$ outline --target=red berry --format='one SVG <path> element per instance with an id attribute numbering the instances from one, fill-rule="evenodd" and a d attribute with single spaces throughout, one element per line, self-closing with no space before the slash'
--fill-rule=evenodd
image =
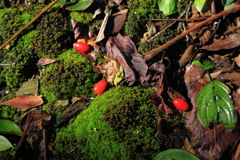
<path id="1" fill-rule="evenodd" d="M 84 52 L 88 52 L 90 49 L 89 45 L 83 42 L 76 42 L 75 44 L 74 42 L 73 48 L 77 51 Z"/>
<path id="2" fill-rule="evenodd" d="M 98 95 L 101 94 L 106 90 L 107 86 L 107 82 L 103 80 L 99 81 L 99 82 L 95 84 L 94 89 L 94 93 Z"/>
<path id="3" fill-rule="evenodd" d="M 175 99 L 173 103 L 176 108 L 182 111 L 186 111 L 188 108 L 189 107 L 187 102 L 179 98 Z"/>

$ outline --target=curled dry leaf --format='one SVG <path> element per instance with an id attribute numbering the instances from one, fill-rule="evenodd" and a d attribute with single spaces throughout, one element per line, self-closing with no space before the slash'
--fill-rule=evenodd
<path id="1" fill-rule="evenodd" d="M 228 38 L 221 40 L 223 39 L 220 39 L 214 42 L 213 44 L 204 46 L 200 48 L 202 49 L 210 51 L 216 51 L 224 49 L 232 49 L 238 47 L 240 44 L 240 34 L 235 33 L 235 34 L 230 35 Z"/>
<path id="2" fill-rule="evenodd" d="M 37 65 L 42 66 L 56 62 L 55 61 L 55 60 L 47 58 L 40 58 L 38 61 Z"/>
<path id="3" fill-rule="evenodd" d="M 96 67 L 100 70 L 101 74 L 102 72 L 105 80 L 106 78 L 106 81 L 112 84 L 113 84 L 115 79 L 119 72 L 121 72 L 120 69 L 121 66 L 117 63 L 117 61 L 109 59 L 107 59 L 105 60 Z"/>
<path id="4" fill-rule="evenodd" d="M 121 0 L 114 0 L 115 3 L 119 5 L 121 5 L 119 4 L 123 1 Z"/>
<path id="5" fill-rule="evenodd" d="M 39 96 L 20 96 L 9 100 L 4 102 L 0 103 L 0 105 L 6 105 L 18 108 L 27 109 L 38 106 L 42 104 L 43 104 L 43 99 L 42 101 L 41 95 Z"/>
<path id="6" fill-rule="evenodd" d="M 106 44 L 106 49 L 107 57 L 117 61 L 123 68 L 124 70 L 125 78 L 129 83 L 129 85 L 133 85 L 134 82 L 138 80 L 142 77 L 146 76 L 148 69 L 148 67 L 143 58 L 137 51 L 135 44 L 132 41 L 128 36 L 123 36 L 119 34 L 118 35 L 110 37 L 109 38 Z"/>
<path id="7" fill-rule="evenodd" d="M 240 66 L 240 55 L 236 57 L 235 56 L 234 60 L 239 68 Z"/>
<path id="8" fill-rule="evenodd" d="M 232 73 L 224 73 L 219 75 L 219 79 L 223 81 L 230 81 L 234 84 L 238 86 L 240 86 L 240 73 L 234 72 Z"/>

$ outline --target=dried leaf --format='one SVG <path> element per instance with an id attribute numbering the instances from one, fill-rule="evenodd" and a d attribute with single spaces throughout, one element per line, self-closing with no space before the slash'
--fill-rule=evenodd
<path id="1" fill-rule="evenodd" d="M 123 1 L 121 0 L 113 0 L 116 4 L 121 5 L 119 4 Z"/>
<path id="2" fill-rule="evenodd" d="M 239 68 L 240 66 L 240 55 L 236 57 L 235 56 L 234 60 Z"/>
<path id="3" fill-rule="evenodd" d="M 141 78 L 146 76 L 148 69 L 148 67 L 143 58 L 137 51 L 135 44 L 132 41 L 128 36 L 123 36 L 119 34 L 117 35 L 109 38 L 106 44 L 106 48 L 107 56 L 108 57 L 114 60 L 115 60 L 123 67 L 125 75 L 125 79 L 129 82 L 129 85 L 133 85 L 133 83 Z"/>
<path id="4" fill-rule="evenodd" d="M 104 79 L 106 79 L 106 81 L 112 84 L 113 84 L 117 85 L 114 82 L 118 74 L 121 73 L 120 69 L 122 68 L 117 62 L 117 61 L 109 59 L 107 59 L 105 60 L 97 66 L 97 67 L 104 76 Z M 123 76 L 122 77 L 125 75 L 120 74 L 119 76 Z"/>
<path id="5" fill-rule="evenodd" d="M 104 32 L 109 18 L 111 15 L 111 10 L 109 10 L 106 14 L 103 21 L 99 32 L 96 39 L 96 42 L 99 42 L 105 38 Z"/>
<path id="6" fill-rule="evenodd" d="M 36 77 L 35 79 L 25 82 L 24 82 L 16 94 L 16 96 L 31 95 L 36 96 L 38 91 L 38 80 Z"/>
<path id="7" fill-rule="evenodd" d="M 223 39 L 220 39 L 216 41 L 212 44 L 210 45 L 204 46 L 200 49 L 202 49 L 210 51 L 216 51 L 224 49 L 232 49 L 238 47 L 240 44 L 240 34 L 236 34 L 236 33 L 231 35 L 227 38 L 222 40 Z"/>
<path id="8" fill-rule="evenodd" d="M 232 73 L 226 73 L 219 75 L 220 80 L 225 81 L 230 81 L 234 84 L 238 86 L 240 86 L 240 73 L 234 72 Z"/>
<path id="9" fill-rule="evenodd" d="M 127 15 L 128 11 L 128 9 L 126 9 L 121 11 L 120 11 L 112 15 L 113 16 L 109 17 L 114 19 L 114 25 L 113 25 L 114 27 L 112 33 L 113 34 L 118 33 L 122 28 L 126 20 Z"/>
<path id="10" fill-rule="evenodd" d="M 41 95 L 39 96 L 20 96 L 9 100 L 4 102 L 0 103 L 0 105 L 6 105 L 18 108 L 27 109 L 38 106 L 42 104 L 43 104 L 43 99 L 42 101 Z"/>
<path id="11" fill-rule="evenodd" d="M 47 58 L 40 58 L 38 61 L 37 65 L 42 66 L 56 62 L 55 61 L 55 60 Z"/>
<path id="12" fill-rule="evenodd" d="M 180 60 L 179 61 L 179 67 L 182 68 L 183 67 L 190 61 L 192 53 L 193 53 L 194 49 L 194 45 L 189 45 L 187 49 L 185 51 L 183 55 L 182 55 Z"/>
<path id="13" fill-rule="evenodd" d="M 27 120 L 29 116 L 33 118 L 32 119 L 29 126 L 27 133 L 27 135 L 28 135 L 26 140 L 32 148 L 34 150 L 39 150 L 42 152 L 44 151 L 44 147 L 45 146 L 41 145 L 43 141 L 43 136 L 44 138 L 43 131 L 45 127 L 46 129 L 49 124 L 52 116 L 49 114 L 43 111 L 39 110 L 36 110 L 29 112 L 28 115 L 23 118 L 20 124 L 23 129 L 26 124 L 27 126 Z"/>

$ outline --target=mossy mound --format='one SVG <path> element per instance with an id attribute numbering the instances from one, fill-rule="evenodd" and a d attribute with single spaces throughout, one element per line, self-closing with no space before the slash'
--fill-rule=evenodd
<path id="1" fill-rule="evenodd" d="M 58 8 L 54 7 L 48 12 L 44 13 L 39 19 L 26 29 L 18 36 L 11 41 L 8 46 L 0 50 L 0 64 L 7 64 L 0 70 L 1 84 L 5 82 L 7 87 L 13 92 L 17 90 L 24 81 L 26 81 L 34 75 L 38 73 L 38 68 L 36 64 L 38 60 L 43 57 L 54 58 L 61 54 L 64 49 L 72 48 L 72 44 L 69 39 L 70 32 L 70 26 L 67 19 L 63 18 L 62 10 Z M 12 37 L 12 36 L 28 23 L 39 13 L 47 6 L 43 5 L 29 5 L 28 7 L 6 8 L 0 11 L 0 43 L 2 44 Z M 4 87 L 0 89 L 4 89 Z"/>
<path id="2" fill-rule="evenodd" d="M 45 97 L 48 105 L 54 105 L 59 100 L 63 100 L 71 98 L 71 96 L 84 95 L 90 97 L 94 96 L 93 89 L 94 84 L 99 80 L 99 75 L 94 72 L 94 68 L 91 64 L 89 60 L 88 60 L 78 53 L 73 49 L 71 49 L 65 52 L 64 52 L 58 56 L 53 64 L 48 65 L 42 75 L 40 82 L 40 94 Z"/>
<path id="3" fill-rule="evenodd" d="M 62 158 L 71 159 L 148 159 L 155 156 L 159 152 L 162 142 L 156 140 L 154 136 L 157 131 L 155 130 L 157 123 L 156 121 L 157 111 L 149 97 L 154 91 L 150 89 L 143 89 L 139 87 L 130 88 L 130 87 L 120 87 L 116 88 L 113 88 L 103 94 L 96 97 L 92 102 L 89 107 L 79 114 L 74 122 L 66 128 L 62 128 L 58 133 L 54 145 L 55 150 L 60 154 Z"/>

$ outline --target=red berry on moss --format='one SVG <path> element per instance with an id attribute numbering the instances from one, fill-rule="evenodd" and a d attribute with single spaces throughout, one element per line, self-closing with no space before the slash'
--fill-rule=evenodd
<path id="1" fill-rule="evenodd" d="M 94 89 L 94 93 L 98 95 L 101 94 L 106 90 L 107 86 L 107 82 L 103 80 L 99 81 L 99 82 L 95 84 Z"/>
<path id="2" fill-rule="evenodd" d="M 89 45 L 83 42 L 76 42 L 75 44 L 74 42 L 73 48 L 77 51 L 84 52 L 88 52 L 90 49 Z"/>
<path id="3" fill-rule="evenodd" d="M 175 99 L 173 103 L 176 108 L 182 111 L 186 111 L 188 108 L 189 107 L 187 102 L 179 98 Z"/>

